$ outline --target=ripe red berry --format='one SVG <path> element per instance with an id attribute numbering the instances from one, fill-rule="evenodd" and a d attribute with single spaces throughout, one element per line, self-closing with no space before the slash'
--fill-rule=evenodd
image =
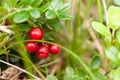
<path id="1" fill-rule="evenodd" d="M 52 54 L 58 54 L 60 51 L 60 47 L 55 44 L 51 44 L 50 46 L 49 44 L 49 52 Z"/>
<path id="2" fill-rule="evenodd" d="M 49 48 L 45 45 L 40 45 L 36 53 L 36 56 L 39 58 L 44 58 L 44 59 L 48 57 L 49 53 Z"/>
<path id="3" fill-rule="evenodd" d="M 39 28 L 32 28 L 29 33 L 30 39 L 37 40 L 41 40 L 43 37 L 43 31 Z"/>
<path id="4" fill-rule="evenodd" d="M 26 45 L 26 50 L 31 53 L 36 52 L 38 48 L 38 46 L 37 42 L 35 42 L 29 41 L 31 42 L 27 42 Z"/>

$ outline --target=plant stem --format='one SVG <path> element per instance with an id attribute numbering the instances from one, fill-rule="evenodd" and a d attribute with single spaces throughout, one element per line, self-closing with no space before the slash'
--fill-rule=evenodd
<path id="1" fill-rule="evenodd" d="M 36 76 L 35 76 L 27 71 L 16 66 L 9 63 L 2 60 L 0 60 L 0 62 L 1 62 L 8 65 L 13 67 L 21 71 L 30 75 L 38 80 L 42 80 Z"/>
<path id="2" fill-rule="evenodd" d="M 75 53 L 61 45 L 56 44 L 59 46 L 68 53 L 72 55 L 75 59 L 79 61 L 79 62 L 83 67 L 89 74 L 89 75 L 92 79 L 93 80 L 98 80 L 93 73 L 89 68 L 82 60 L 83 59 L 79 59 L 81 58 L 77 55 L 75 54 L 77 53 Z M 7 51 L 6 50 L 13 46 L 20 43 L 21 42 L 34 41 L 38 42 L 42 42 L 50 44 L 54 44 L 55 43 L 51 42 L 40 40 L 26 40 L 22 41 L 19 41 L 14 43 L 6 48 L 5 49 L 5 50 L 3 50 L 0 54 L 3 53 L 5 52 L 3 51 Z M 34 70 L 37 70 L 37 72 L 39 72 L 38 69 L 34 66 L 32 66 L 36 69 Z M 42 77 L 44 80 L 46 80 L 46 79 Z M 40 74 L 41 74 L 41 73 L 40 72 Z"/>

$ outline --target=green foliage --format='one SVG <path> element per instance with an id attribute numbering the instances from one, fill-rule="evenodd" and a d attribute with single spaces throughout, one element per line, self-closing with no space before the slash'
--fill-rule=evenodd
<path id="1" fill-rule="evenodd" d="M 20 12 L 16 14 L 15 13 L 14 19 L 13 17 L 14 22 L 18 23 L 22 23 L 28 20 L 29 18 L 29 13 L 26 11 L 22 11 Z"/>
<path id="2" fill-rule="evenodd" d="M 52 75 L 48 75 L 47 78 L 47 80 L 59 80 L 54 76 Z"/>
<path id="3" fill-rule="evenodd" d="M 40 13 L 39 10 L 35 9 L 32 9 L 29 11 L 31 16 L 35 18 L 39 18 L 40 17 Z"/>
<path id="4" fill-rule="evenodd" d="M 119 23 L 120 19 L 119 16 L 120 18 L 120 13 L 119 15 L 120 11 L 120 8 L 119 7 L 111 6 L 110 7 L 108 10 L 108 26 L 113 29 L 118 29 L 120 26 L 120 21 Z"/>
<path id="5" fill-rule="evenodd" d="M 119 80 L 120 78 L 120 49 L 119 51 L 120 47 L 120 32 L 119 30 L 120 24 L 119 20 L 120 22 L 120 13 L 119 15 L 120 11 L 120 7 L 112 6 L 111 5 L 108 9 L 108 15 L 107 13 L 108 17 L 108 24 L 107 26 L 109 27 L 107 27 L 102 24 L 98 22 L 92 22 L 92 27 L 98 32 L 102 35 L 105 36 L 104 39 L 104 44 L 105 42 L 104 48 L 106 57 L 110 60 L 110 63 L 108 63 L 108 66 L 110 66 L 110 73 L 108 73 L 109 78 L 112 80 Z M 107 80 L 105 79 L 99 79 L 102 80 Z M 99 74 L 97 73 L 96 73 L 97 75 L 96 76 Z M 110 32 L 111 29 L 111 34 Z"/>
<path id="6" fill-rule="evenodd" d="M 48 10 L 45 15 L 47 19 L 55 19 L 57 15 L 56 14 L 54 10 Z"/>
<path id="7" fill-rule="evenodd" d="M 105 36 L 110 36 L 111 35 L 109 31 L 106 26 L 105 26 L 102 24 L 98 22 L 94 22 L 96 21 L 92 22 L 92 26 L 96 31 Z"/>
<path id="8" fill-rule="evenodd" d="M 92 68 L 90 69 L 95 69 L 99 68 L 102 62 L 100 57 L 99 56 L 95 56 L 92 60 L 91 63 L 90 67 Z"/>

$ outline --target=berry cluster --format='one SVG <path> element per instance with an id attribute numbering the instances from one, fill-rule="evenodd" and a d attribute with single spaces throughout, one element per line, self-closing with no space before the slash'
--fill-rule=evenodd
<path id="1" fill-rule="evenodd" d="M 46 43 L 38 44 L 37 42 L 33 41 L 28 41 L 30 42 L 26 42 L 26 50 L 30 53 L 36 53 L 36 56 L 39 58 L 47 58 L 49 54 L 49 53 L 54 54 L 58 54 L 60 51 L 60 47 L 55 44 L 44 44 Z M 42 40 L 43 36 L 44 38 L 44 34 L 42 30 L 43 29 L 37 28 L 31 28 L 31 30 L 29 32 L 29 36 L 31 40 Z"/>

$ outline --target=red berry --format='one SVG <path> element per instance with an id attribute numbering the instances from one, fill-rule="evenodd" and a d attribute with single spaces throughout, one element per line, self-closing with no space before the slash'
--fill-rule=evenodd
<path id="1" fill-rule="evenodd" d="M 4 26 L 5 24 L 6 26 L 9 25 L 9 20 L 5 20 Z"/>
<path id="2" fill-rule="evenodd" d="M 55 44 L 51 44 L 50 46 L 49 44 L 49 52 L 52 54 L 58 54 L 60 51 L 60 47 Z"/>
<path id="3" fill-rule="evenodd" d="M 48 57 L 49 53 L 49 50 L 47 46 L 45 45 L 40 45 L 38 49 L 36 54 L 38 58 L 44 58 L 44 59 Z"/>
<path id="4" fill-rule="evenodd" d="M 43 37 L 43 31 L 39 28 L 32 28 L 29 33 L 30 39 L 39 40 L 41 40 Z"/>
<path id="5" fill-rule="evenodd" d="M 27 42 L 26 45 L 26 47 L 27 51 L 31 53 L 36 52 L 38 48 L 38 44 L 35 42 L 29 41 L 31 42 Z"/>

